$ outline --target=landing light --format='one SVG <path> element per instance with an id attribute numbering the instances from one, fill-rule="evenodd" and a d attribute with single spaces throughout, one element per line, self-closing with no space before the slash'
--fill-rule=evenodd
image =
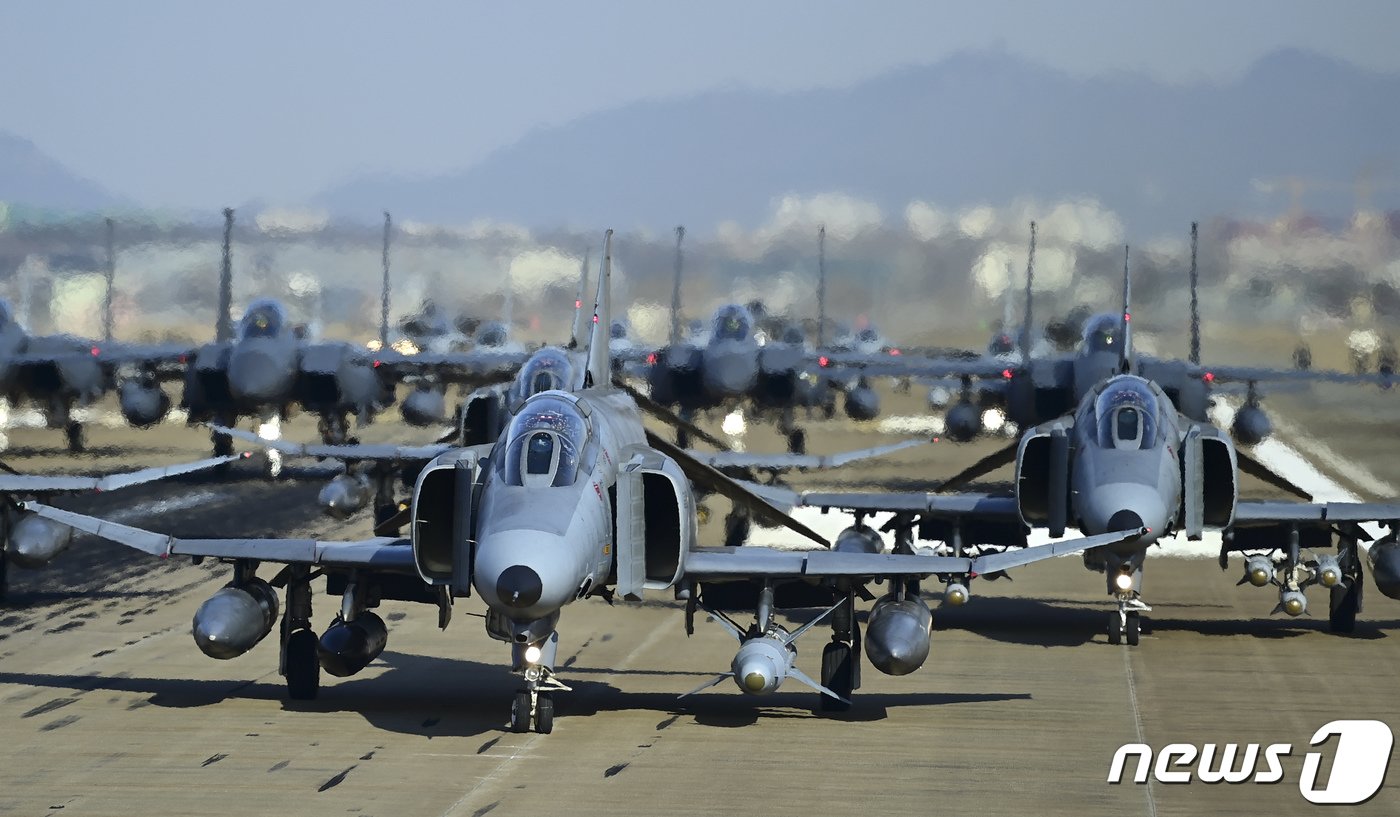
<path id="1" fill-rule="evenodd" d="M 542 658 L 542 650 L 539 646 L 531 644 L 524 651 L 524 659 L 529 664 L 535 664 Z"/>
<path id="2" fill-rule="evenodd" d="M 1133 585 L 1133 578 L 1131 574 L 1121 573 L 1114 580 L 1115 586 L 1121 591 L 1127 591 L 1131 589 Z"/>

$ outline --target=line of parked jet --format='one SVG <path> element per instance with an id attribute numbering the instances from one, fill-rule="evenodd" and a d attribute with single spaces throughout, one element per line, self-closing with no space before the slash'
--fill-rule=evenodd
<path id="1" fill-rule="evenodd" d="M 1143 567 L 1148 553 L 1178 532 L 1193 540 L 1220 530 L 1222 567 L 1232 552 L 1246 555 L 1244 583 L 1278 587 L 1278 613 L 1301 615 L 1311 586 L 1328 589 L 1330 628 L 1350 632 L 1360 611 L 1365 560 L 1381 593 L 1400 600 L 1400 503 L 1320 503 L 1242 451 L 1204 416 L 1209 386 L 1218 379 L 1254 383 L 1276 377 L 1359 383 L 1376 379 L 1327 373 L 1201 367 L 1195 341 L 1190 361 L 1147 360 L 1133 351 L 1131 275 L 1125 248 L 1122 307 L 1108 327 L 1090 321 L 1085 348 L 1073 358 L 1038 358 L 1030 355 L 1030 282 L 1035 259 L 1033 224 L 1020 361 L 963 360 L 871 350 L 809 352 L 800 341 L 755 343 L 748 311 L 720 309 L 712 336 L 704 345 L 681 338 L 677 317 L 667 347 L 640 354 L 648 394 L 627 382 L 629 369 L 613 356 L 612 233 L 606 234 L 591 311 L 583 307 L 589 265 L 585 262 L 570 340 L 523 355 L 506 378 L 468 394 L 450 437 L 430 445 L 362 444 L 333 432 L 317 445 L 264 440 L 223 424 L 214 433 L 261 444 L 281 455 L 340 459 L 348 466 L 320 495 L 325 511 L 342 517 L 373 505 L 374 537 L 352 541 L 258 538 L 196 539 L 173 537 L 52 507 L 37 490 L 11 503 L 16 513 L 104 538 L 153 555 L 219 559 L 232 567 L 230 582 L 198 609 L 192 626 L 199 649 L 218 660 L 243 655 L 278 628 L 279 666 L 292 699 L 316 697 L 322 671 L 343 678 L 375 661 L 387 643 L 387 625 L 373 610 L 385 599 L 435 606 L 441 628 L 451 621 L 456 599 L 477 595 L 485 605 L 487 635 L 506 644 L 522 686 L 509 705 L 512 730 L 551 732 L 556 694 L 568 690 L 556 661 L 564 609 L 589 597 L 638 602 L 646 591 L 671 593 L 685 604 L 687 633 L 704 612 L 740 642 L 730 667 L 694 692 L 730 679 L 747 695 L 772 693 L 790 677 L 817 690 L 822 709 L 844 710 L 861 684 L 860 651 L 882 674 L 901 675 L 918 670 L 928 656 L 933 617 L 922 592 L 932 580 L 942 587 L 943 604 L 963 604 L 974 581 L 1046 559 L 1079 552 L 1089 568 L 1103 572 L 1114 605 L 1106 627 L 1110 642 L 1137 645 L 1141 632 Z M 868 376 L 992 379 L 1024 430 L 1018 442 L 924 493 L 797 492 L 755 481 L 755 474 L 832 467 L 921 441 L 832 456 L 739 454 L 694 424 L 696 409 L 746 400 L 781 411 L 780 427 L 791 436 L 801 374 L 812 374 L 851 393 L 869 387 Z M 426 379 L 429 394 L 449 383 L 486 379 L 486 368 L 459 350 L 395 356 L 380 348 L 380 367 Z M 699 505 L 710 494 L 730 499 L 739 518 L 725 547 L 698 547 Z M 857 521 L 830 542 L 791 515 L 794 506 L 848 509 Z M 1251 502 L 1240 499 L 1241 475 L 1259 476 L 1298 495 L 1297 502 Z M 798 667 L 796 641 L 820 625 L 831 630 L 817 675 Z M 1014 492 L 1008 496 L 959 492 L 969 481 L 1014 464 Z M 787 529 L 802 548 L 779 549 L 746 545 L 749 521 Z M 312 581 L 322 577 L 339 603 L 331 623 L 318 633 L 312 622 Z M 262 311 L 250 309 L 237 345 L 284 336 L 260 334 Z M 275 371 L 301 371 L 257 342 L 227 352 L 285 361 Z M 780 609 L 819 611 L 791 632 L 779 620 Z M 677 433 L 674 443 L 642 422 L 649 416 Z M 1026 535 L 1039 528 L 1058 541 L 1030 547 Z M 894 514 L 880 532 L 865 523 L 875 513 Z M 707 454 L 687 448 L 693 438 L 721 449 Z M 677 233 L 677 316 L 683 231 Z M 285 382 L 267 380 L 258 393 L 273 395 Z M 395 492 L 405 474 L 413 486 L 406 499 Z M 273 577 L 258 576 L 263 562 L 281 566 Z M 863 623 L 855 611 L 860 601 L 873 603 Z"/>

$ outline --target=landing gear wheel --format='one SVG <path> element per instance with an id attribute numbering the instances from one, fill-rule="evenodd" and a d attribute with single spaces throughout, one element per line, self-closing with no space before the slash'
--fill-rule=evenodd
<path id="1" fill-rule="evenodd" d="M 1351 580 L 1330 588 L 1329 628 L 1332 633 L 1348 634 L 1354 632 L 1357 614 L 1360 604 L 1359 581 Z"/>
<path id="2" fill-rule="evenodd" d="M 554 703 L 552 697 L 549 693 L 537 693 L 537 699 L 535 717 L 535 732 L 539 734 L 548 734 L 552 732 L 554 716 Z"/>
<path id="3" fill-rule="evenodd" d="M 1128 646 L 1138 646 L 1140 638 L 1140 615 L 1136 613 L 1129 613 L 1127 617 L 1124 635 L 1126 642 Z"/>
<path id="4" fill-rule="evenodd" d="M 510 731 L 517 733 L 525 733 L 529 731 L 530 725 L 530 693 L 526 690 L 521 690 L 516 693 L 512 703 L 510 721 Z"/>
<path id="5" fill-rule="evenodd" d="M 803 455 L 806 453 L 805 440 L 805 432 L 801 429 L 794 429 L 788 433 L 788 449 L 790 454 Z"/>
<path id="6" fill-rule="evenodd" d="M 67 441 L 68 449 L 70 453 L 80 453 L 84 451 L 85 447 L 83 429 L 81 423 L 74 421 L 70 421 L 65 424 L 65 433 Z"/>
<path id="7" fill-rule="evenodd" d="M 317 654 L 318 638 L 314 630 L 302 629 L 291 634 L 287 641 L 285 663 L 288 694 L 292 700 L 312 700 L 316 698 L 319 690 L 320 662 Z"/>
<path id="8" fill-rule="evenodd" d="M 822 659 L 821 683 L 840 696 L 849 700 L 854 688 L 854 657 L 851 645 L 843 641 L 831 641 L 824 647 Z M 821 711 L 837 712 L 848 711 L 850 704 L 819 693 L 819 707 Z"/>
<path id="9" fill-rule="evenodd" d="M 1123 621 L 1120 613 L 1115 612 L 1110 614 L 1110 618 L 1107 631 L 1108 643 L 1115 646 L 1122 644 L 1123 630 Z"/>

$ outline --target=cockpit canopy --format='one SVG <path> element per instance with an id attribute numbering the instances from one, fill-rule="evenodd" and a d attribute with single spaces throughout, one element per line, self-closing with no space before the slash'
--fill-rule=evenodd
<path id="1" fill-rule="evenodd" d="M 1085 351 L 1102 352 L 1118 352 L 1123 342 L 1122 319 L 1119 314 L 1097 314 L 1085 322 L 1082 338 L 1082 343 Z"/>
<path id="2" fill-rule="evenodd" d="M 517 379 L 518 386 L 523 393 L 518 396 L 525 398 L 546 391 L 567 391 L 573 388 L 574 382 L 572 365 L 566 353 L 556 347 L 545 347 L 534 353 L 521 369 Z"/>
<path id="3" fill-rule="evenodd" d="M 735 305 L 730 305 L 719 308 L 713 322 L 712 340 L 747 340 L 753 336 L 753 321 L 748 311 L 741 306 Z"/>
<path id="4" fill-rule="evenodd" d="M 251 304 L 246 311 L 240 323 L 240 338 L 269 338 L 281 335 L 287 323 L 285 312 L 281 304 L 271 300 L 260 300 Z"/>
<path id="5" fill-rule="evenodd" d="M 861 343 L 874 343 L 881 340 L 878 330 L 871 326 L 866 326 L 856 332 L 856 340 Z"/>
<path id="6" fill-rule="evenodd" d="M 504 456 L 496 461 L 506 485 L 530 487 L 562 487 L 574 485 L 578 477 L 581 459 L 590 445 L 588 422 L 576 404 L 563 395 L 546 393 L 533 396 L 510 423 L 506 437 L 508 441 Z"/>
<path id="7" fill-rule="evenodd" d="M 1110 383 L 1099 394 L 1095 402 L 1099 446 L 1112 449 L 1150 449 L 1156 445 L 1158 437 L 1158 399 L 1145 382 L 1135 378 L 1121 378 Z"/>

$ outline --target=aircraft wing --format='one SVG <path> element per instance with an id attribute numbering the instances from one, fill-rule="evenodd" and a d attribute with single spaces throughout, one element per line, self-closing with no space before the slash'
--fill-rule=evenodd
<path id="1" fill-rule="evenodd" d="M 387 461 L 406 461 L 429 460 L 455 447 L 447 444 L 412 445 L 378 444 L 348 444 L 340 445 L 299 443 L 281 440 L 268 440 L 245 430 L 229 428 L 212 424 L 210 428 L 219 433 L 294 457 L 308 457 L 327 458 L 350 461 L 366 460 Z"/>
<path id="2" fill-rule="evenodd" d="M 738 468 L 768 471 L 821 470 L 839 467 L 848 463 L 875 457 L 925 444 L 930 441 L 922 439 L 910 439 L 896 443 L 829 455 L 765 454 L 732 451 L 706 452 L 687 450 L 692 457 L 716 469 Z"/>
<path id="3" fill-rule="evenodd" d="M 193 462 L 176 465 L 155 467 L 100 477 L 47 475 L 0 474 L 0 494 L 42 494 L 110 491 L 184 474 L 194 473 L 216 467 L 243 458 L 245 454 L 209 458 Z"/>
<path id="4" fill-rule="evenodd" d="M 1237 503 L 1234 521 L 1234 527 L 1245 527 L 1283 523 L 1326 525 L 1333 523 L 1387 522 L 1400 520 L 1400 503 L 1312 503 L 1277 501 L 1242 501 Z"/>
<path id="5" fill-rule="evenodd" d="M 827 509 L 838 509 L 871 513 L 883 512 L 924 514 L 945 517 L 1019 518 L 1019 511 L 1014 497 L 975 493 L 936 494 L 912 492 L 831 492 L 813 491 L 793 495 L 794 505 Z"/>
<path id="6" fill-rule="evenodd" d="M 1379 386 L 1386 387 L 1397 384 L 1397 378 L 1393 375 L 1375 373 L 1357 374 L 1333 370 L 1297 369 L 1239 366 L 1197 366 L 1192 375 L 1224 382 L 1294 382 L 1301 383 L 1316 382 Z"/>
<path id="7" fill-rule="evenodd" d="M 269 539 L 247 538 L 213 539 L 184 539 L 116 523 L 34 502 L 23 502 L 23 509 L 89 534 L 162 558 L 173 556 L 199 556 L 226 559 L 241 559 L 342 568 L 369 568 L 382 571 L 417 574 L 409 539 L 382 537 L 356 541 L 322 541 L 307 539 Z"/>
<path id="8" fill-rule="evenodd" d="M 857 368 L 876 375 L 942 378 L 947 377 L 964 377 L 987 378 L 1007 377 L 1009 372 L 1015 371 L 1017 367 L 1004 361 L 988 358 L 973 359 L 928 357 L 913 355 L 893 355 L 886 353 L 832 352 L 821 356 L 826 362 L 822 368 Z"/>
<path id="9" fill-rule="evenodd" d="M 392 350 L 380 350 L 374 354 L 375 368 L 383 367 L 399 378 L 409 375 L 432 375 L 442 382 L 475 386 L 488 385 L 509 381 L 529 358 L 529 353 L 522 351 L 490 351 L 477 349 L 464 352 L 424 352 L 408 355 Z"/>
<path id="10" fill-rule="evenodd" d="M 685 577 L 698 580 L 744 580 L 758 578 L 873 578 L 887 576 L 924 576 L 943 573 L 960 574 L 992 573 L 1047 559 L 1131 540 L 1145 534 L 1146 528 L 1139 528 L 968 558 L 930 555 L 853 553 L 824 550 L 800 551 L 748 546 L 698 549 L 686 554 Z"/>

